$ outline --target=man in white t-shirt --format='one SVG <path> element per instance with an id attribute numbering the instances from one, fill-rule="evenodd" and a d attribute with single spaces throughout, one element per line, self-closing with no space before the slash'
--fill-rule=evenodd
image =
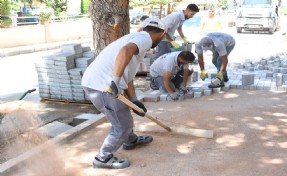
<path id="1" fill-rule="evenodd" d="M 188 78 L 190 72 L 188 68 L 188 64 L 193 62 L 195 58 L 194 54 L 189 51 L 183 51 L 179 52 L 174 52 L 163 55 L 153 62 L 153 63 L 150 68 L 151 82 L 151 83 L 155 87 L 159 88 L 162 92 L 168 93 L 169 96 L 174 100 L 178 100 L 179 96 L 179 92 L 181 92 L 186 93 L 187 89 L 186 90 L 186 85 Z M 178 92 L 175 90 L 177 89 L 181 90 Z"/>
<path id="2" fill-rule="evenodd" d="M 193 17 L 199 10 L 198 6 L 195 4 L 190 4 L 185 8 L 187 9 L 183 10 L 167 15 L 163 20 L 165 24 L 167 29 L 167 33 L 165 39 L 161 41 L 155 49 L 154 49 L 152 54 L 147 54 L 146 57 L 154 59 L 156 59 L 164 54 L 168 53 L 172 51 L 172 48 L 178 49 L 181 46 L 176 42 L 175 41 L 175 36 L 174 36 L 176 29 L 183 40 L 185 44 L 189 43 L 187 39 L 184 35 L 182 31 L 182 26 L 185 20 L 187 20 Z M 138 30 L 139 31 L 143 30 L 142 29 L 142 25 Z"/>
<path id="3" fill-rule="evenodd" d="M 109 168 L 116 169 L 128 167 L 131 163 L 126 159 L 120 159 L 112 155 L 122 146 L 124 149 L 129 150 L 134 148 L 138 145 L 151 143 L 153 139 L 152 136 L 147 135 L 143 136 L 138 136 L 133 133 L 133 119 L 129 107 L 125 104 L 116 98 L 123 90 L 131 101 L 146 112 L 147 111 L 145 107 L 141 102 L 137 100 L 133 83 L 133 79 L 136 74 L 138 64 L 142 61 L 147 50 L 156 46 L 161 41 L 165 34 L 166 28 L 163 22 L 156 18 L 150 18 L 146 20 L 144 26 L 143 31 L 128 34 L 109 44 L 96 58 L 89 66 L 84 73 L 82 80 L 82 86 L 91 101 L 96 108 L 105 115 L 108 120 L 112 125 L 112 127 L 99 152 L 95 157 L 93 164 L 94 168 Z M 134 110 L 132 111 L 141 116 L 145 115 Z"/>
<path id="4" fill-rule="evenodd" d="M 212 51 L 213 55 L 212 58 L 212 62 L 215 66 L 216 67 L 218 72 L 217 75 L 217 79 L 218 77 L 220 83 L 217 85 L 212 85 L 212 84 L 208 87 L 213 88 L 218 87 L 222 87 L 224 86 L 224 82 L 228 82 L 228 77 L 226 69 L 228 61 L 228 56 L 233 49 L 235 45 L 235 39 L 230 35 L 225 33 L 217 32 L 213 32 L 207 34 L 199 41 L 195 43 L 195 49 L 198 56 L 198 60 L 201 71 L 200 78 L 203 80 L 209 76 L 206 75 L 208 75 L 206 71 L 205 72 L 204 62 L 203 51 L 207 51 L 208 50 Z"/>
<path id="5" fill-rule="evenodd" d="M 185 20 L 187 20 L 193 17 L 199 10 L 198 6 L 195 4 L 189 4 L 186 8 L 185 10 L 180 10 L 182 11 L 172 13 L 166 16 L 163 20 L 167 28 L 167 32 L 165 41 L 167 41 L 171 43 L 174 48 L 179 48 L 180 46 L 179 44 L 175 42 L 175 38 L 174 36 L 176 29 L 183 40 L 185 42 L 183 43 L 188 43 L 188 41 L 182 31 L 182 26 Z"/>

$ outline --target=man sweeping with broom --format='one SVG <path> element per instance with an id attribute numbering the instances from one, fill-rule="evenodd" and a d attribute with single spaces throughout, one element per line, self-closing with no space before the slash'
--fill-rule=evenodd
<path id="1" fill-rule="evenodd" d="M 141 102 L 137 100 L 133 83 L 133 79 L 136 74 L 138 65 L 143 59 L 147 51 L 151 48 L 155 47 L 161 41 L 165 34 L 165 26 L 163 22 L 156 18 L 149 18 L 143 25 L 143 31 L 129 34 L 124 36 L 110 44 L 102 51 L 84 73 L 82 80 L 82 86 L 91 101 L 96 108 L 105 115 L 108 120 L 112 125 L 112 127 L 99 152 L 95 157 L 93 164 L 94 168 L 102 168 L 119 169 L 129 167 L 130 163 L 128 159 L 122 159 L 112 156 L 122 145 L 124 149 L 129 150 L 133 149 L 138 145 L 147 144 L 153 141 L 152 136 L 137 136 L 133 131 L 133 118 L 131 114 L 130 109 L 127 105 L 118 99 L 118 95 L 124 91 L 131 101 L 145 112 L 147 111 L 145 107 Z M 134 112 L 141 116 L 146 114 L 134 110 Z"/>

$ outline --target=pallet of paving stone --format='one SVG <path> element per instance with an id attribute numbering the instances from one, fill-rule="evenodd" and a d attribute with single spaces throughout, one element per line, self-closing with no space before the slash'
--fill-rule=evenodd
<path id="1" fill-rule="evenodd" d="M 92 102 L 88 100 L 83 101 L 77 100 L 78 101 L 74 100 L 67 100 L 57 99 L 47 98 L 43 98 L 42 97 L 41 102 L 48 103 L 50 102 L 51 103 L 67 104 L 81 104 L 85 105 L 84 104 L 88 105 L 92 104 Z"/>

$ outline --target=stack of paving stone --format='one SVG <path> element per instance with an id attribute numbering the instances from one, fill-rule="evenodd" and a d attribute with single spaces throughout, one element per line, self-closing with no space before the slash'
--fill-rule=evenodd
<path id="1" fill-rule="evenodd" d="M 153 63 L 154 59 L 148 58 L 144 58 L 143 60 L 139 65 L 137 71 L 139 73 L 148 73 L 150 69 L 151 64 Z"/>
<path id="2" fill-rule="evenodd" d="M 84 72 L 87 67 L 95 58 L 95 53 L 91 51 L 90 47 L 82 47 L 81 44 L 63 44 L 59 52 L 56 52 L 51 55 L 45 56 L 35 64 L 36 69 L 38 74 L 39 92 L 41 98 L 60 100 L 85 101 L 89 101 L 84 92 L 81 86 L 81 82 L 82 76 Z"/>

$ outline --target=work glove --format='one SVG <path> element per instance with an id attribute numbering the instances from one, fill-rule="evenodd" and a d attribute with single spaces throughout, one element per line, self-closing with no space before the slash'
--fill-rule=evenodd
<path id="1" fill-rule="evenodd" d="M 174 93 L 171 93 L 168 95 L 172 100 L 177 101 L 179 98 L 180 94 L 176 92 L 172 92 Z"/>
<path id="2" fill-rule="evenodd" d="M 147 110 L 144 105 L 144 104 L 139 101 L 136 97 L 132 97 L 131 99 L 130 97 L 131 102 L 138 106 L 140 108 L 145 112 L 147 112 Z M 138 115 L 143 117 L 145 114 L 146 113 L 141 113 L 133 109 L 132 109 L 134 113 L 136 113 Z"/>
<path id="3" fill-rule="evenodd" d="M 185 36 L 183 39 L 184 44 L 186 44 L 190 43 Z"/>
<path id="4" fill-rule="evenodd" d="M 172 46 L 176 49 L 177 49 L 181 46 L 179 44 L 174 41 L 171 41 Z"/>
<path id="5" fill-rule="evenodd" d="M 189 91 L 188 90 L 185 86 L 181 85 L 179 89 L 179 93 L 181 94 L 185 94 Z"/>
<path id="6" fill-rule="evenodd" d="M 205 70 L 201 70 L 200 78 L 203 80 L 206 80 L 204 79 L 208 77 L 208 76 L 207 72 Z"/>
<path id="7" fill-rule="evenodd" d="M 220 70 L 217 74 L 217 78 L 220 79 L 221 82 L 223 79 L 223 75 L 221 71 Z"/>
<path id="8" fill-rule="evenodd" d="M 106 91 L 108 94 L 109 95 L 114 98 L 117 98 L 121 91 L 119 88 L 119 86 L 118 86 L 120 81 L 120 77 L 114 76 L 113 77 L 113 78 L 109 86 L 107 86 Z"/>

